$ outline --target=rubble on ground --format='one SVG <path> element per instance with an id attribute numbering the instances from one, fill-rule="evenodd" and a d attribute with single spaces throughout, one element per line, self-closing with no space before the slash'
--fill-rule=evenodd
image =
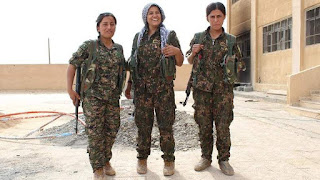
<path id="1" fill-rule="evenodd" d="M 176 150 L 186 151 L 190 149 L 200 148 L 198 134 L 198 127 L 194 120 L 193 116 L 188 114 L 184 111 L 176 111 L 176 117 L 174 125 L 174 134 L 176 146 Z M 121 111 L 120 115 L 121 123 L 119 131 L 116 140 L 115 144 L 118 145 L 135 148 L 136 146 L 137 128 L 134 121 L 132 114 L 134 110 L 133 105 L 129 103 L 130 104 L 122 104 L 123 109 Z M 79 123 L 78 128 L 79 133 L 76 135 L 74 134 L 69 136 L 61 137 L 50 139 L 42 139 L 42 141 L 46 143 L 50 143 L 54 145 L 71 146 L 75 147 L 78 146 L 87 146 L 87 137 L 84 126 Z M 72 120 L 67 123 L 47 129 L 41 132 L 41 136 L 48 135 L 61 134 L 75 131 L 75 120 Z M 155 119 L 152 132 L 151 147 L 160 149 L 160 144 L 159 142 L 160 136 L 158 127 L 156 119 Z M 85 121 L 84 115 L 79 115 L 79 118 L 84 121 Z"/>

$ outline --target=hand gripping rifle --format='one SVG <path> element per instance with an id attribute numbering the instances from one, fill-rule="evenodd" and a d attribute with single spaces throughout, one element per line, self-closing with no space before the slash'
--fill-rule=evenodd
<path id="1" fill-rule="evenodd" d="M 202 59 L 203 55 L 203 53 L 201 49 L 200 52 L 194 57 L 199 59 L 199 64 L 198 64 L 195 72 L 193 71 L 195 67 L 194 68 L 195 64 L 193 64 L 189 80 L 187 86 L 185 93 L 186 91 L 186 98 L 184 102 L 185 103 L 179 102 L 182 103 L 184 107 L 187 103 L 189 96 L 191 92 L 192 84 L 193 86 L 193 81 L 197 81 L 194 78 L 194 76 L 197 76 L 198 72 L 199 74 L 201 63 L 202 65 L 203 61 L 200 61 Z M 203 44 L 203 43 L 205 36 L 206 32 L 204 31 L 205 32 L 196 33 L 195 36 L 195 44 Z M 194 63 L 196 63 L 196 61 L 194 58 Z"/>
<path id="2" fill-rule="evenodd" d="M 79 67 L 77 67 L 76 74 L 76 91 L 78 94 L 79 95 L 80 95 L 81 83 L 81 66 Z M 76 99 L 75 109 L 76 123 L 75 131 L 77 135 L 78 129 L 78 109 L 80 104 L 80 100 L 78 99 Z"/>
<path id="3" fill-rule="evenodd" d="M 203 55 L 202 49 L 197 55 L 196 58 L 201 62 L 197 62 L 200 63 L 196 65 L 194 64 L 193 64 L 189 80 L 188 81 L 187 87 L 185 93 L 186 91 L 186 98 L 183 104 L 181 101 L 184 107 L 187 103 L 188 99 L 191 92 L 192 84 L 193 86 L 194 81 L 196 81 L 195 78 L 199 72 L 200 71 L 200 67 L 203 62 L 204 61 L 200 61 L 202 59 Z M 193 66 L 196 66 L 196 70 L 195 72 L 193 71 L 195 67 Z M 195 61 L 194 59 L 194 63 L 196 63 Z"/>

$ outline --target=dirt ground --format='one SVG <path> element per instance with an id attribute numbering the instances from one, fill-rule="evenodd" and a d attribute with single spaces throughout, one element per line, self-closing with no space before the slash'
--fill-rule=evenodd
<path id="1" fill-rule="evenodd" d="M 92 179 L 92 171 L 86 151 L 86 137 L 83 136 L 84 132 L 80 132 L 78 136 L 74 134 L 70 136 L 64 137 L 23 140 L 4 139 L 7 138 L 23 138 L 29 133 L 58 116 L 13 120 L 16 118 L 25 118 L 46 115 L 51 115 L 46 113 L 26 113 L 21 115 L 8 116 L 0 118 L 0 148 L 0 160 L 1 164 L 0 169 L 0 179 Z M 74 113 L 74 108 L 65 92 L 55 91 L 50 92 L 44 91 L 30 91 L 26 92 L 18 91 L 4 91 L 0 93 L 1 104 L 0 102 L 0 115 L 20 112 L 47 111 L 69 113 Z M 116 143 L 113 149 L 113 157 L 121 156 L 121 162 L 113 158 L 111 162 L 116 166 L 117 173 L 121 165 L 120 171 L 130 171 L 129 177 L 141 179 L 142 178 L 135 173 L 136 151 L 133 144 L 136 139 L 127 133 L 119 138 L 126 138 L 127 142 Z M 57 120 L 44 127 L 41 132 L 36 131 L 28 138 L 43 136 L 44 132 L 69 123 L 74 118 L 67 116 L 63 116 Z M 153 142 L 152 154 L 158 162 L 159 160 L 162 164 L 161 153 L 158 142 Z M 135 134 L 133 127 L 133 120 L 126 120 L 125 123 L 130 123 L 129 129 L 122 129 L 119 131 L 130 131 L 131 134 Z M 124 177 L 117 175 L 117 179 L 128 179 L 128 173 Z M 79 131 L 83 130 L 83 126 L 79 123 Z M 190 100 L 188 105 L 190 109 L 193 100 Z M 68 132 L 74 132 L 73 128 L 69 128 Z M 159 132 L 154 127 L 155 135 Z M 191 153 L 197 149 L 193 148 L 189 153 Z M 130 160 L 123 163 L 123 159 Z M 78 111 L 82 112 L 81 106 Z M 154 164 L 159 168 L 158 163 Z M 157 139 L 157 135 L 152 139 Z M 198 135 L 194 133 L 195 138 Z M 185 116 L 192 117 L 189 115 L 183 115 Z M 163 171 L 160 168 L 159 172 Z M 54 133 L 48 133 L 54 135 Z"/>
<path id="2" fill-rule="evenodd" d="M 202 172 L 195 172 L 193 168 L 200 158 L 200 147 L 185 151 L 181 150 L 176 152 L 176 173 L 169 178 L 162 175 L 163 162 L 159 148 L 153 148 L 148 160 L 148 173 L 144 175 L 136 174 L 136 150 L 132 147 L 117 145 L 113 148 L 113 157 L 111 161 L 118 175 L 108 179 L 129 180 L 163 180 L 173 179 L 177 180 L 212 179 L 220 180 L 225 179 L 238 179 L 245 180 L 252 179 L 257 180 L 282 179 L 308 180 L 319 179 L 320 175 L 320 150 L 320 120 L 289 114 L 285 109 L 285 104 L 263 102 L 259 100 L 240 97 L 235 97 L 235 119 L 230 127 L 232 144 L 230 161 L 235 170 L 235 176 L 229 177 L 222 174 L 215 159 L 217 152 L 214 147 L 212 166 Z M 41 179 L 51 180 L 62 179 L 92 179 L 92 171 L 86 151 L 86 145 L 77 141 L 67 144 L 63 144 L 38 139 L 32 140 L 9 140 L 1 138 L 0 143 L 0 180 Z M 0 113 L 5 114 L 29 111 L 51 111 L 71 113 L 75 110 L 66 92 L 31 92 L 0 92 Z M 0 117 L 0 136 L 12 137 L 17 136 L 22 137 L 54 118 L 18 120 L 11 121 L 6 117 Z M 178 103 L 185 98 L 184 92 L 178 92 L 176 96 L 176 103 L 178 108 L 192 114 L 192 97 L 185 108 Z M 63 117 L 50 125 L 48 128 L 61 125 L 70 121 L 71 117 Z"/>

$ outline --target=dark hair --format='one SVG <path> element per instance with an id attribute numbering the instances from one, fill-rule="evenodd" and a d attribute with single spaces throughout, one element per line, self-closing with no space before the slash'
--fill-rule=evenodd
<path id="1" fill-rule="evenodd" d="M 105 13 L 101 13 L 98 17 L 96 21 L 97 23 L 97 28 L 99 26 L 103 18 L 109 16 L 113 17 L 115 21 L 115 24 L 117 24 L 117 21 L 115 17 L 112 13 L 106 12 Z"/>
<path id="2" fill-rule="evenodd" d="M 226 14 L 225 6 L 223 4 L 219 2 L 214 2 L 216 3 L 212 3 L 207 6 L 206 11 L 206 15 L 208 16 L 211 12 L 212 11 L 217 9 L 221 11 L 225 16 Z"/>

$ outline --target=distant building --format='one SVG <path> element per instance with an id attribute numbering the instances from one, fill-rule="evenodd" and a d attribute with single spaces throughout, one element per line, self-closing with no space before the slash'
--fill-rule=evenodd
<path id="1" fill-rule="evenodd" d="M 231 34 L 236 35 L 243 53 L 244 59 L 247 64 L 248 70 L 241 74 L 240 80 L 245 83 L 251 83 L 256 91 L 280 90 L 289 91 L 289 77 L 294 74 L 316 67 L 320 65 L 320 0 L 232 0 L 228 0 L 227 4 L 228 30 Z M 313 83 L 319 84 L 320 73 L 317 79 L 305 79 L 305 81 L 318 81 Z M 316 87 L 310 87 L 312 91 Z M 304 87 L 304 84 L 299 85 Z"/>

